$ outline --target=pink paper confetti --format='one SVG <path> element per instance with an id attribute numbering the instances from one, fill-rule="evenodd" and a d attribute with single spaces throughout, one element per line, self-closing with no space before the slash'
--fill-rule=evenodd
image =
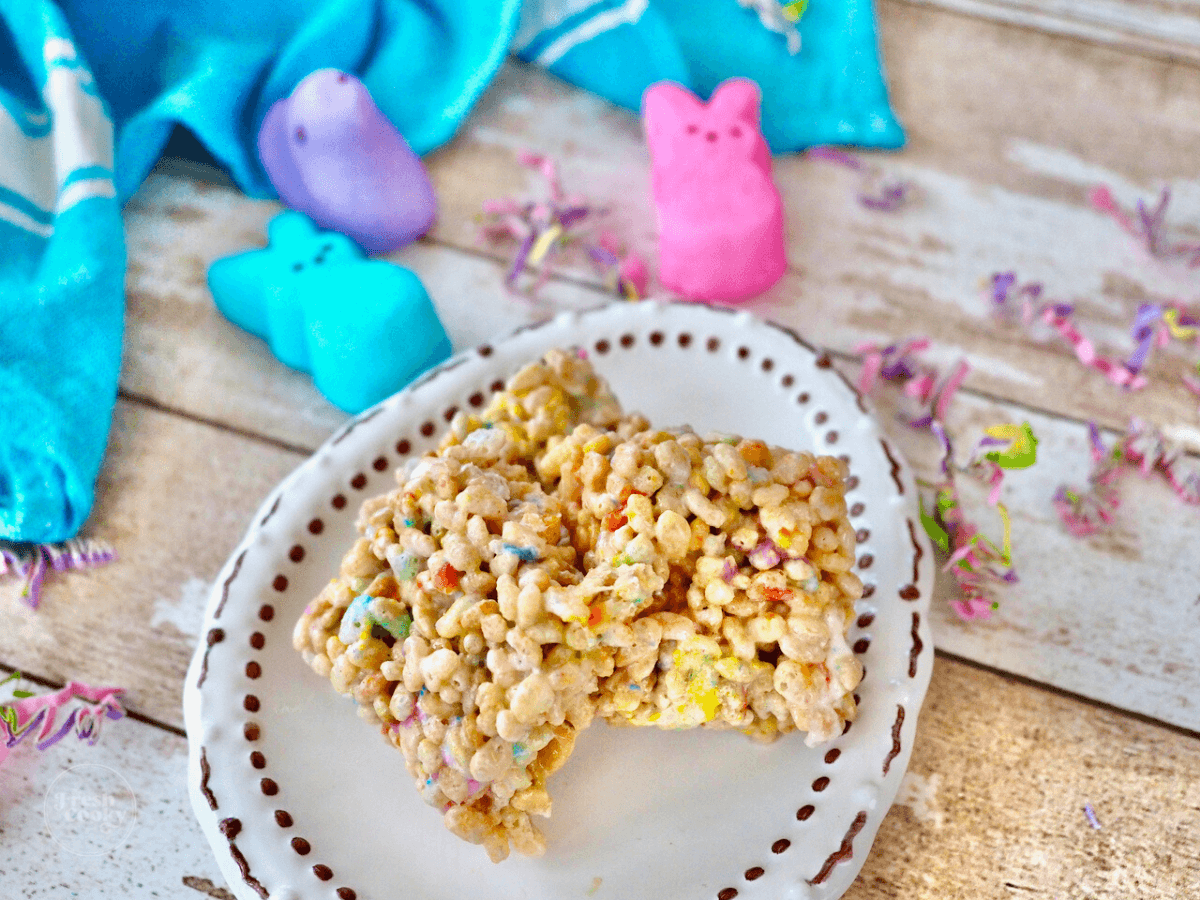
<path id="1" fill-rule="evenodd" d="M 0 733 L 5 739 L 0 745 L 0 765 L 4 762 L 12 748 L 27 738 L 32 739 L 38 751 L 43 751 L 73 732 L 81 740 L 93 746 L 98 739 L 102 723 L 105 718 L 114 720 L 122 718 L 125 714 L 119 700 L 124 691 L 114 687 L 94 687 L 73 681 L 59 691 L 49 694 L 32 696 L 23 691 L 14 691 L 14 701 L 0 705 Z M 73 707 L 63 721 L 59 721 L 59 711 L 73 700 L 83 701 Z M 15 672 L 5 682 L 19 678 Z"/>
<path id="2" fill-rule="evenodd" d="M 522 151 L 518 156 L 519 163 L 538 172 L 546 183 L 550 196 L 549 201 L 535 202 L 512 199 L 485 200 L 479 220 L 481 238 L 490 243 L 513 243 L 517 248 L 505 282 L 511 290 L 533 297 L 552 275 L 556 265 L 574 246 L 579 246 L 601 274 L 608 289 L 629 300 L 636 300 L 646 296 L 648 287 L 648 269 L 644 260 L 636 253 L 623 251 L 607 231 L 598 241 L 589 235 L 593 227 L 609 210 L 594 206 L 581 196 L 567 195 L 562 186 L 556 163 L 549 156 Z M 534 270 L 538 274 L 526 288 L 519 287 L 522 274 Z"/>
<path id="3" fill-rule="evenodd" d="M 14 575 L 25 580 L 20 596 L 34 609 L 38 607 L 45 578 L 49 570 L 61 572 L 91 568 L 106 564 L 117 559 L 112 547 L 104 542 L 75 538 L 59 544 L 20 544 L 0 542 L 0 576 Z"/>
<path id="4" fill-rule="evenodd" d="M 1089 423 L 1089 434 L 1093 464 L 1086 487 L 1059 486 L 1053 498 L 1054 506 L 1064 524 L 1075 537 L 1083 537 L 1095 534 L 1114 521 L 1119 499 L 1114 484 L 1124 471 L 1135 470 L 1145 478 L 1156 474 L 1167 482 L 1185 504 L 1200 505 L 1200 469 L 1156 428 L 1135 418 L 1131 422 L 1123 436 L 1110 448 L 1105 448 L 1096 423 Z"/>
<path id="5" fill-rule="evenodd" d="M 1095 209 L 1112 217 L 1153 258 L 1164 260 L 1182 258 L 1189 267 L 1200 267 L 1200 243 L 1190 242 L 1173 242 L 1168 238 L 1165 218 L 1171 196 L 1170 187 L 1163 186 L 1157 204 L 1150 210 L 1142 199 L 1136 200 L 1136 219 L 1119 207 L 1108 186 L 1099 185 L 1090 192 L 1089 199 Z"/>
<path id="6" fill-rule="evenodd" d="M 1021 321 L 1027 327 L 1034 321 L 1040 321 L 1049 326 L 1070 345 L 1077 359 L 1084 365 L 1101 373 L 1112 383 L 1130 390 L 1138 390 L 1146 387 L 1147 379 L 1139 373 L 1144 358 L 1132 366 L 1099 354 L 1094 345 L 1074 323 L 1074 308 L 1068 304 L 1057 302 L 1040 302 L 1044 287 L 1039 283 L 1020 284 L 1013 272 L 1000 272 L 991 276 L 989 296 L 997 311 L 1014 313 L 1019 309 Z"/>

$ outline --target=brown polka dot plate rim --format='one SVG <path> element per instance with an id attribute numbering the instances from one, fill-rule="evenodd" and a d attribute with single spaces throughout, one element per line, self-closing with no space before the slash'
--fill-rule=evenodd
<path id="1" fill-rule="evenodd" d="M 199 822 L 233 891 L 239 898 L 460 900 L 544 897 L 833 900 L 851 885 L 900 786 L 933 666 L 928 611 L 933 579 L 932 555 L 919 521 L 913 478 L 897 451 L 882 438 L 868 406 L 821 352 L 790 331 L 740 311 L 683 303 L 643 302 L 569 313 L 459 354 L 345 426 L 267 497 L 215 584 L 185 687 L 184 710 L 189 742 L 189 791 Z M 303 607 L 326 584 L 352 540 L 359 502 L 393 487 L 396 466 L 433 448 L 455 410 L 479 408 L 508 376 L 552 347 L 578 347 L 607 379 L 627 410 L 644 412 L 656 426 L 745 434 L 787 447 L 841 455 L 849 461 L 851 521 L 859 537 L 857 569 L 867 587 L 849 638 L 868 672 L 859 689 L 860 716 L 841 737 L 812 749 L 796 734 L 764 746 L 731 732 L 673 732 L 594 725 L 581 736 L 571 760 L 550 782 L 555 814 L 543 824 L 549 848 L 541 859 L 512 858 L 498 865 L 442 828 L 438 812 L 422 804 L 397 753 L 291 650 L 291 630 Z"/>

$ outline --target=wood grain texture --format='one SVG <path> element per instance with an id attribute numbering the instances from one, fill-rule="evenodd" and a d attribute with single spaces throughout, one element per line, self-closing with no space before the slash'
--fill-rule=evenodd
<path id="1" fill-rule="evenodd" d="M 960 466 L 989 425 L 1029 422 L 1039 440 L 1037 463 L 1028 469 L 1007 472 L 1001 497 L 1011 513 L 1013 552 L 1019 582 L 998 585 L 993 593 L 1001 606 L 990 620 L 964 622 L 948 604 L 960 595 L 951 576 L 937 573 L 932 621 L 937 647 L 968 659 L 1194 731 L 1200 731 L 1200 670 L 1194 649 L 1200 632 L 1200 573 L 1184 562 L 1192 558 L 1195 535 L 1200 533 L 1200 507 L 1184 505 L 1164 481 L 1130 472 L 1119 483 L 1120 504 L 1111 527 L 1086 539 L 1072 536 L 1062 524 L 1051 502 L 1060 484 L 1084 487 L 1090 464 L 1088 433 L 1082 425 L 960 392 L 951 407 L 946 425 Z M 900 392 L 889 386 L 875 392 L 879 418 L 894 445 L 901 449 L 921 477 L 938 482 L 940 448 L 928 430 L 914 431 L 895 415 Z M 987 503 L 985 488 L 965 475 L 957 476 L 965 516 L 996 542 L 1002 535 L 1001 519 Z M 1111 445 L 1117 436 L 1107 432 L 1103 438 Z"/>
<path id="2" fill-rule="evenodd" d="M 1022 580 L 997 591 L 1002 607 L 990 622 L 962 623 L 947 604 L 955 596 L 952 579 L 939 573 L 933 621 L 938 646 L 969 659 L 1180 726 L 1200 730 L 1200 713 L 1193 688 L 1200 674 L 1192 652 L 1200 623 L 1200 575 L 1178 565 L 1200 525 L 1200 509 L 1182 506 L 1165 486 L 1134 477 L 1122 486 L 1123 504 L 1112 530 L 1084 541 L 1070 536 L 1060 524 L 1049 500 L 1059 483 L 1081 483 L 1087 469 L 1087 434 L 1081 425 L 965 394 L 953 406 L 948 428 L 963 455 L 991 423 L 1030 421 L 1041 442 L 1039 464 L 1008 476 L 1003 499 L 1013 512 L 1014 553 Z M 19 603 L 15 582 L 0 582 L 0 660 L 55 678 L 119 683 L 129 688 L 132 708 L 172 724 L 179 724 L 177 684 L 183 678 L 211 581 L 247 526 L 252 510 L 303 456 L 209 426 L 126 403 L 121 405 L 100 493 L 94 535 L 114 543 L 121 559 L 92 573 L 51 576 L 42 608 L 36 614 Z M 914 432 L 896 417 L 894 389 L 878 391 L 879 422 L 925 478 L 936 475 L 937 447 L 927 434 Z M 991 536 L 998 536 L 999 522 L 979 491 L 964 479 L 964 509 Z M 853 379 L 856 366 L 844 363 L 844 372 Z M 147 640 L 157 648 L 151 655 L 143 652 Z"/>
<path id="3" fill-rule="evenodd" d="M 867 863 L 845 900 L 976 898 L 1032 898 L 1050 900 L 1165 900 L 1191 896 L 1200 880 L 1200 851 L 1194 837 L 1200 827 L 1200 741 L 939 658 L 920 722 L 914 753 L 898 802 L 884 822 Z M 1083 811 L 1090 802 L 1102 827 L 1095 831 Z"/>
<path id="4" fill-rule="evenodd" d="M 885 819 L 860 876 L 845 897 L 853 900 L 1033 897 L 1048 900 L 1180 900 L 1200 879 L 1200 865 L 1194 835 L 1200 826 L 1200 741 L 939 657 L 918 729 L 914 754 L 896 805 Z M 203 887 L 224 885 L 185 798 L 185 740 L 127 718 L 107 724 L 94 748 L 64 741 L 42 756 L 19 747 L 4 769 L 5 803 L 0 822 L 6 840 L 24 851 L 0 861 L 0 899 L 60 897 L 66 889 L 97 900 L 134 896 L 204 897 Z M 136 828 L 117 850 L 95 863 L 58 851 L 43 827 L 42 805 L 55 776 L 79 762 L 103 765 L 130 785 L 138 797 Z M 748 852 L 738 866 L 770 868 L 771 858 Z M 1090 802 L 1102 826 L 1094 831 L 1082 810 Z"/>
<path id="5" fill-rule="evenodd" d="M 312 449 L 347 418 L 317 393 L 309 377 L 288 368 L 273 357 L 265 343 L 234 326 L 217 311 L 207 287 L 207 269 L 216 258 L 266 245 L 265 224 L 279 209 L 278 204 L 250 201 L 229 185 L 162 174 L 160 167 L 127 203 L 124 211 L 129 260 L 126 284 L 126 328 L 121 389 L 126 394 L 203 419 L 217 421 L 294 446 Z"/>
<path id="6" fill-rule="evenodd" d="M 193 814 L 186 790 L 187 746 L 185 738 L 129 718 L 105 722 L 97 743 L 91 747 L 70 736 L 42 753 L 23 743 L 13 750 L 0 774 L 0 831 L 7 851 L 0 863 L 0 900 L 59 900 L 70 897 L 104 900 L 153 897 L 198 900 L 223 899 L 224 879 Z M 60 820 L 75 805 L 90 815 L 107 809 L 107 820 L 78 840 L 81 831 Z M 84 765 L 90 778 L 75 780 L 68 770 Z M 105 834 L 110 831 L 118 837 L 128 828 L 127 837 L 106 842 Z"/>
<path id="7" fill-rule="evenodd" d="M 1191 28 L 1163 26 L 1197 21 L 1197 0 L 1034 4 L 1021 0 L 879 0 L 880 29 L 895 103 L 911 139 L 902 153 L 861 157 L 918 186 L 919 201 L 892 217 L 856 206 L 857 177 L 833 165 L 791 156 L 777 161 L 787 211 L 791 269 L 779 287 L 748 307 L 838 352 L 838 366 L 853 377 L 855 345 L 922 332 L 934 339 L 939 364 L 965 357 L 975 369 L 948 422 L 958 447 L 968 448 L 988 424 L 1029 420 L 1041 441 L 1039 463 L 1006 479 L 1020 583 L 1004 588 L 992 622 L 963 624 L 948 608 L 952 582 L 939 575 L 932 622 L 939 647 L 964 659 L 1180 727 L 1173 730 L 940 655 L 908 776 L 849 900 L 1043 897 L 1047 900 L 1177 900 L 1200 885 L 1200 701 L 1195 646 L 1200 632 L 1200 577 L 1191 564 L 1200 517 L 1160 484 L 1125 481 L 1116 526 L 1084 541 L 1066 535 L 1048 501 L 1059 482 L 1081 483 L 1087 473 L 1086 419 L 1120 429 L 1135 412 L 1200 447 L 1195 401 L 1177 382 L 1190 357 L 1175 348 L 1157 354 L 1150 368 L 1156 387 L 1128 396 L 1081 367 L 1062 346 L 992 319 L 979 294 L 980 280 L 1002 267 L 1045 282 L 1051 295 L 1077 303 L 1082 328 L 1117 355 L 1130 350 L 1127 327 L 1139 302 L 1197 299 L 1197 271 L 1147 259 L 1113 223 L 1086 206 L 1088 188 L 1106 182 L 1126 206 L 1170 183 L 1177 237 L 1200 236 L 1200 69 Z M 179 697 L 209 587 L 263 496 L 347 417 L 214 310 L 203 281 L 212 259 L 264 243 L 264 227 L 278 205 L 248 200 L 223 182 L 167 163 L 125 208 L 130 255 L 125 369 L 117 415 L 89 534 L 114 543 L 120 561 L 87 574 L 51 575 L 39 612 L 22 606 L 13 581 L 0 581 L 0 662 L 53 679 L 125 685 L 128 707 L 177 728 Z M 506 294 L 501 280 L 511 249 L 479 245 L 474 218 L 485 198 L 542 192 L 536 178 L 516 165 L 514 151 L 532 147 L 560 158 L 567 188 L 612 205 L 611 227 L 625 242 L 655 258 L 646 151 L 636 117 L 514 62 L 507 66 L 460 138 L 429 160 L 442 211 L 432 237 L 391 257 L 423 277 L 458 349 L 496 338 L 523 323 L 607 299 L 587 264 L 569 265 L 536 304 Z M 129 719 L 108 724 L 96 748 L 65 742 L 43 757 L 19 748 L 3 770 L 0 833 L 23 853 L 0 862 L 0 900 L 39 896 L 198 896 L 222 883 L 183 797 L 183 739 Z M 121 849 L 88 868 L 50 846 L 37 810 L 52 778 L 73 762 L 99 762 L 133 784 L 143 809 L 137 830 Z M 936 447 L 894 419 L 894 396 L 879 394 L 880 421 L 922 474 L 933 475 Z M 967 492 L 968 515 L 989 522 L 982 496 Z M 1103 827 L 1094 830 L 1082 811 L 1091 803 Z"/>
<path id="8" fill-rule="evenodd" d="M 221 257 L 266 245 L 265 226 L 281 209 L 277 203 L 249 199 L 214 170 L 164 161 L 125 207 L 130 263 L 127 281 L 127 325 L 121 391 L 161 407 L 279 441 L 286 446 L 312 450 L 349 418 L 318 394 L 309 376 L 291 369 L 275 358 L 266 344 L 227 321 L 215 307 L 206 284 L 208 266 Z M 492 259 L 421 242 L 384 258 L 413 270 L 425 283 L 456 351 L 499 338 L 520 325 L 548 317 L 561 308 L 593 306 L 606 298 L 594 291 L 564 282 L 549 286 L 540 302 L 512 295 L 504 288 L 502 268 Z"/>
<path id="9" fill-rule="evenodd" d="M 829 164 L 784 157 L 777 165 L 789 212 L 793 270 L 778 289 L 750 308 L 804 331 L 814 342 L 848 352 L 861 340 L 891 340 L 909 333 L 928 333 L 938 342 L 931 358 L 944 365 L 964 356 L 976 367 L 968 385 L 1018 405 L 994 404 L 968 393 L 952 427 L 960 447 L 970 445 L 985 424 L 1031 418 L 1045 444 L 1037 470 L 1009 478 L 1021 583 L 1001 591 L 1003 608 L 995 623 L 963 625 L 939 605 L 938 637 L 945 647 L 966 657 L 1187 727 L 1198 727 L 1188 643 L 1196 631 L 1195 578 L 1171 576 L 1197 517 L 1160 487 L 1127 486 L 1119 525 L 1106 536 L 1080 542 L 1064 533 L 1047 501 L 1059 482 L 1081 483 L 1087 470 L 1082 427 L 1024 410 L 1022 406 L 1119 427 L 1133 411 L 1194 442 L 1197 434 L 1194 402 L 1175 380 L 1187 361 L 1176 349 L 1155 355 L 1153 389 L 1129 396 L 1078 364 L 1056 339 L 1029 340 L 1016 324 L 993 321 L 978 291 L 981 277 L 1009 265 L 1078 304 L 1081 322 L 1102 345 L 1128 350 L 1127 325 L 1138 302 L 1194 295 L 1194 272 L 1146 260 L 1114 224 L 1083 205 L 1089 185 L 1110 182 L 1126 202 L 1152 188 L 1158 175 L 1173 177 L 1180 223 L 1200 215 L 1200 187 L 1189 161 L 1200 115 L 1200 74 L 1193 68 L 886 1 L 880 13 L 897 105 L 910 127 L 910 149 L 876 162 L 919 185 L 921 201 L 893 217 L 855 205 L 856 176 Z M 512 151 L 529 146 L 560 155 L 567 184 L 612 205 L 612 228 L 654 258 L 645 148 L 634 116 L 515 63 L 507 68 L 462 137 L 431 160 L 443 210 L 434 238 L 391 257 L 418 270 L 430 288 L 457 346 L 474 344 L 566 306 L 596 303 L 595 274 L 583 266 L 567 271 L 581 282 L 551 281 L 540 307 L 510 296 L 500 287 L 500 268 L 480 253 L 503 259 L 508 250 L 478 245 L 474 217 L 483 199 L 540 190 L 537 179 L 516 165 Z M 278 208 L 163 166 L 131 203 L 131 303 L 126 390 L 162 405 L 302 447 L 312 448 L 341 417 L 310 386 L 211 309 L 201 273 L 214 257 L 262 242 L 262 227 Z M 914 460 L 932 472 L 929 442 L 893 427 Z M 942 578 L 939 596 L 951 596 L 951 582 Z M 971 514 L 988 521 L 978 497 Z"/>
<path id="10" fill-rule="evenodd" d="M 948 605 L 960 596 L 951 576 L 937 572 L 932 621 L 938 648 L 989 666 L 1185 728 L 1200 731 L 1200 701 L 1194 688 L 1200 679 L 1194 648 L 1200 629 L 1200 576 L 1181 562 L 1190 558 L 1193 536 L 1200 531 L 1200 507 L 1185 505 L 1161 478 L 1129 472 L 1117 483 L 1120 505 L 1111 526 L 1088 538 L 1072 537 L 1054 510 L 1051 499 L 1060 484 L 1084 488 L 1091 463 L 1087 426 L 960 391 L 950 408 L 946 426 L 960 467 L 990 425 L 1029 422 L 1039 442 L 1036 466 L 1007 472 L 1001 497 L 1012 517 L 1013 555 L 1019 578 L 1015 584 L 996 584 L 993 594 L 1001 606 L 989 621 L 964 622 Z M 889 440 L 928 484 L 940 481 L 940 447 L 929 431 L 906 425 L 919 411 L 894 385 L 880 385 L 869 399 Z M 999 542 L 1003 526 L 982 485 L 961 473 L 957 478 L 964 514 L 989 538 Z M 853 383 L 861 370 L 856 361 L 837 360 L 834 365 Z M 1104 431 L 1103 440 L 1112 446 L 1118 435 Z M 927 487 L 921 491 L 928 508 L 933 491 Z"/>
<path id="11" fill-rule="evenodd" d="M 97 504 L 84 534 L 111 543 L 119 560 L 87 572 L 48 575 L 40 608 L 34 611 L 17 598 L 20 586 L 15 579 L 0 580 L 0 662 L 59 682 L 75 680 L 126 687 L 127 708 L 182 728 L 181 697 L 183 677 L 197 639 L 209 587 L 249 524 L 251 516 L 269 490 L 304 459 L 301 455 L 127 402 L 119 402 L 97 494 Z"/>
<path id="12" fill-rule="evenodd" d="M 1155 2 L 1133 2 L 1127 0 L 983 0 L 903 0 L 917 4 L 940 8 L 1050 33 L 1088 40 L 1136 52 L 1168 57 L 1200 60 L 1200 5 L 1193 0 L 1159 0 Z"/>

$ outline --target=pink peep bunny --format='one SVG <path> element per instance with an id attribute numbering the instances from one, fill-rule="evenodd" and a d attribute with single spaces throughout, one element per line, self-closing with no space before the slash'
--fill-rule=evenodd
<path id="1" fill-rule="evenodd" d="M 642 111 L 652 162 L 652 192 L 657 212 L 661 282 L 670 290 L 693 299 L 728 301 L 748 298 L 767 290 L 781 278 L 786 268 L 781 197 L 772 180 L 770 151 L 759 130 L 760 91 L 753 81 L 739 77 L 720 84 L 707 104 L 679 85 L 665 81 L 651 86 L 643 96 Z"/>

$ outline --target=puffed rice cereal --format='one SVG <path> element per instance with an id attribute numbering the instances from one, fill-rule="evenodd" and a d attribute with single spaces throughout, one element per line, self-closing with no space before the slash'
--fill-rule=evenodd
<path id="1" fill-rule="evenodd" d="M 738 729 L 765 740 L 796 729 L 806 732 L 809 745 L 834 738 L 855 715 L 853 694 L 863 670 L 844 638 L 863 585 L 853 572 L 855 537 L 846 516 L 843 462 L 766 446 L 763 442 L 716 435 L 704 439 L 687 432 L 647 431 L 617 443 L 582 427 L 549 450 L 538 469 L 542 479 L 580 485 L 581 508 L 575 528 L 588 548 L 583 555 L 583 568 L 649 563 L 666 583 L 680 586 L 662 610 L 632 624 L 640 639 L 618 655 L 616 672 L 604 681 L 597 709 L 605 719 L 675 729 L 704 725 Z"/>

